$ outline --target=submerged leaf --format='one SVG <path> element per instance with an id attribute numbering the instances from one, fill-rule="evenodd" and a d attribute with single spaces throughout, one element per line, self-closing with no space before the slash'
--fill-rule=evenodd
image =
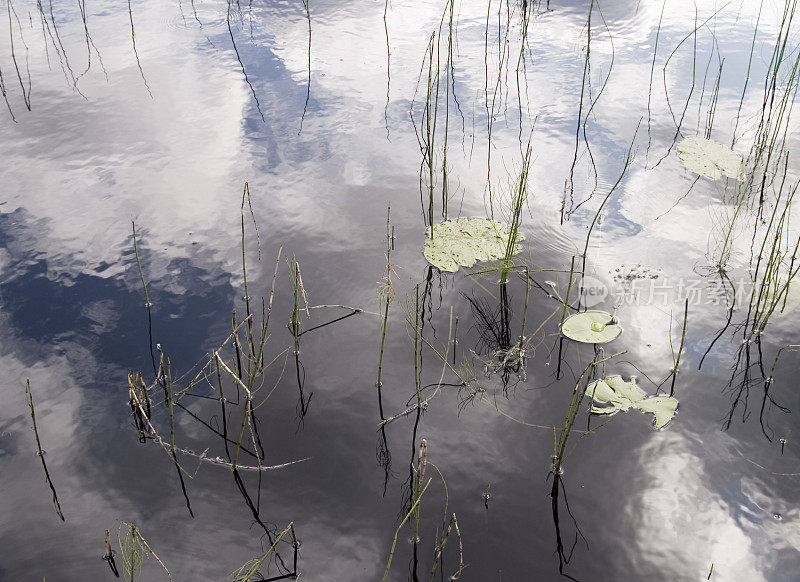
<path id="1" fill-rule="evenodd" d="M 597 414 L 612 414 L 621 410 L 626 411 L 632 408 L 638 408 L 644 412 L 653 413 L 655 417 L 654 426 L 659 429 L 665 426 L 673 417 L 677 409 L 678 403 L 675 398 L 666 396 L 657 396 L 647 397 L 636 384 L 635 377 L 631 378 L 630 382 L 625 382 L 621 376 L 616 375 L 595 381 L 588 386 L 586 392 L 593 400 L 590 412 Z"/>
<path id="2" fill-rule="evenodd" d="M 504 258 L 511 231 L 510 225 L 481 218 L 462 219 L 444 221 L 433 226 L 433 236 L 426 241 L 423 253 L 428 262 L 443 271 L 454 272 L 458 270 L 459 266 L 470 267 L 477 261 L 486 261 Z M 518 234 L 517 240 L 523 240 L 522 236 Z M 519 251 L 515 243 L 514 253 Z"/>
<path id="3" fill-rule="evenodd" d="M 587 312 L 578 313 L 571 316 L 564 320 L 561 329 L 562 333 L 567 337 L 576 341 L 584 343 L 605 343 L 613 340 L 620 334 L 622 330 L 620 326 L 612 322 L 613 318 L 611 314 L 601 311 L 585 311 Z"/>
<path id="4" fill-rule="evenodd" d="M 723 174 L 732 178 L 741 179 L 743 171 L 743 157 L 724 145 L 697 136 L 684 139 L 678 146 L 678 154 L 685 166 L 697 173 L 714 180 L 721 178 Z"/>

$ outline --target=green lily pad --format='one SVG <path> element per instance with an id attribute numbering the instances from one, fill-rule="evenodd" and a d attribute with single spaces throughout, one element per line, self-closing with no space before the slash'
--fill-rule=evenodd
<path id="1" fill-rule="evenodd" d="M 622 329 L 618 324 L 612 323 L 612 315 L 606 312 L 600 311 L 587 311 L 572 315 L 564 320 L 561 329 L 562 333 L 567 337 L 576 341 L 584 343 L 605 343 L 613 340 L 621 333 Z"/>
<path id="2" fill-rule="evenodd" d="M 637 408 L 644 412 L 655 414 L 654 426 L 659 429 L 669 423 L 677 410 L 678 402 L 675 398 L 661 395 L 648 397 L 637 385 L 634 377 L 628 382 L 624 381 L 621 376 L 615 375 L 591 383 L 587 388 L 586 393 L 593 401 L 590 412 L 597 414 L 613 414 L 621 410 L 626 411 L 632 408 Z"/>
<path id="3" fill-rule="evenodd" d="M 716 180 L 725 175 L 732 178 L 741 179 L 743 172 L 743 157 L 729 148 L 716 142 L 695 136 L 684 139 L 678 146 L 679 157 L 687 168 L 703 176 Z"/>
<path id="4" fill-rule="evenodd" d="M 454 272 L 458 270 L 459 266 L 470 267 L 477 261 L 486 261 L 499 259 L 505 256 L 511 229 L 508 224 L 480 218 L 467 219 L 463 218 L 441 222 L 433 226 L 433 237 L 428 239 L 425 244 L 424 255 L 428 262 L 443 271 Z M 517 241 L 523 240 L 522 236 L 518 234 Z M 515 253 L 519 251 L 518 245 L 514 249 Z"/>

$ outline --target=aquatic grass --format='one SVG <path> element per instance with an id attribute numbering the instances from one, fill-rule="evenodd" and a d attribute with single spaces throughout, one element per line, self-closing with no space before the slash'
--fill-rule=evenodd
<path id="1" fill-rule="evenodd" d="M 146 386 L 140 373 L 128 372 L 129 400 L 131 407 L 137 411 L 137 417 L 141 419 L 146 439 L 155 441 L 172 458 L 172 452 L 179 453 L 183 456 L 195 459 L 199 464 L 208 463 L 248 471 L 264 471 L 282 468 L 306 460 L 303 459 L 282 464 L 269 466 L 262 465 L 254 466 L 246 466 L 238 463 L 228 462 L 219 457 L 208 456 L 206 451 L 199 453 L 192 450 L 180 447 L 162 436 L 154 425 L 151 417 L 146 411 L 142 395 L 142 390 L 151 391 L 156 385 Z M 222 359 L 217 359 L 213 354 L 197 378 L 203 377 L 204 370 L 217 361 L 223 371 L 241 386 L 245 387 L 234 373 Z M 182 465 L 177 464 L 184 475 L 191 478 L 195 475 L 188 472 Z M 188 388 L 176 393 L 175 399 L 187 395 Z"/>
<path id="2" fill-rule="evenodd" d="M 298 551 L 300 544 L 297 538 L 293 521 L 276 536 L 275 541 L 271 541 L 271 545 L 264 554 L 245 563 L 229 575 L 228 580 L 231 582 L 253 582 L 257 580 L 271 580 L 275 581 L 283 579 L 294 579 L 298 578 L 297 565 Z M 260 571 L 266 561 L 272 556 L 277 554 L 277 546 L 287 534 L 291 535 L 291 544 L 294 550 L 293 569 L 285 574 L 276 577 L 264 578 Z"/>
<path id="3" fill-rule="evenodd" d="M 764 206 L 768 201 L 768 192 L 776 175 L 780 174 L 780 170 L 796 94 L 800 85 L 800 54 L 790 49 L 790 40 L 793 36 L 793 27 L 797 6 L 797 0 L 789 0 L 785 4 L 766 74 L 759 117 L 754 132 L 754 137 L 746 163 L 746 179 L 740 186 L 736 195 L 735 203 L 746 203 L 749 209 L 757 209 L 758 218 L 763 218 Z M 746 84 L 742 96 L 743 101 L 746 88 Z"/>
<path id="4" fill-rule="evenodd" d="M 507 279 L 512 257 L 518 252 L 518 241 L 521 237 L 520 230 L 522 210 L 528 198 L 528 179 L 530 168 L 532 147 L 529 143 L 522 158 L 519 176 L 512 187 L 510 212 L 509 229 L 503 261 L 503 268 L 501 272 L 500 282 L 501 288 L 505 286 Z"/>
<path id="5" fill-rule="evenodd" d="M 714 86 L 711 99 L 708 110 L 706 114 L 704 135 L 706 139 L 710 139 L 718 102 L 722 74 L 724 63 L 724 59 L 721 59 L 719 63 L 719 67 Z M 699 115 L 698 117 L 698 123 L 699 121 Z"/>
<path id="6" fill-rule="evenodd" d="M 390 206 L 387 210 L 386 233 L 386 274 L 378 290 L 379 301 L 383 307 L 380 319 L 380 331 L 381 335 L 376 385 L 378 400 L 378 406 L 381 422 L 386 421 L 383 405 L 382 394 L 382 377 L 386 335 L 387 331 L 389 308 L 395 297 L 395 293 L 392 278 L 392 269 L 391 256 L 393 239 L 392 235 L 393 229 L 390 222 Z M 384 424 L 380 428 L 380 433 L 377 456 L 379 462 L 384 469 L 384 496 L 387 488 L 391 464 L 391 459 Z"/>
<path id="7" fill-rule="evenodd" d="M 119 526 L 117 535 L 123 569 L 127 581 L 134 582 L 136 577 L 137 571 L 141 569 L 145 558 L 152 557 L 166 573 L 169 580 L 172 580 L 171 573 L 158 556 L 152 549 L 135 524 L 122 521 Z M 125 538 L 121 537 L 123 529 L 125 532 Z"/>
<path id="8" fill-rule="evenodd" d="M 311 67 L 312 45 L 312 24 L 310 8 L 310 0 L 301 0 L 304 8 L 307 21 L 308 29 L 307 58 L 307 79 L 306 94 L 300 122 L 300 127 L 298 133 L 299 136 L 302 131 L 304 120 L 306 115 L 310 97 L 311 83 Z"/>
<path id="9" fill-rule="evenodd" d="M 383 17 L 384 30 L 386 43 L 386 70 L 387 74 L 386 95 L 386 100 L 384 108 L 384 122 L 386 130 L 386 135 L 388 141 L 390 137 L 389 131 L 388 113 L 390 102 L 391 76 L 391 53 L 389 33 L 388 22 L 387 18 L 389 6 L 389 0 L 385 0 L 384 4 Z"/>
<path id="10" fill-rule="evenodd" d="M 754 27 L 753 36 L 750 46 L 747 68 L 737 111 L 734 126 L 732 133 L 731 148 L 733 148 L 736 142 L 740 116 L 750 79 L 751 70 L 756 43 L 763 7 L 763 0 L 760 1 L 758 13 Z"/>
<path id="11" fill-rule="evenodd" d="M 255 88 L 250 80 L 245 66 L 240 55 L 231 24 L 231 18 L 232 0 L 227 0 L 227 10 L 225 19 L 232 47 L 238 63 L 239 63 L 244 79 L 250 90 L 258 113 L 259 113 L 262 122 L 267 122 L 260 104 Z M 237 5 L 238 7 L 238 0 L 236 0 Z"/>
<path id="12" fill-rule="evenodd" d="M 134 55 L 140 75 L 150 98 L 153 99 L 153 95 L 142 66 L 136 43 L 136 38 L 133 14 L 132 2 L 131 0 L 127 0 L 128 13 L 130 26 L 131 43 Z M 74 84 L 78 84 L 76 80 Z M 230 0 L 229 1 L 229 8 L 230 6 Z M 51 9 L 52 7 L 52 1 L 51 3 Z"/>
<path id="13" fill-rule="evenodd" d="M 565 215 L 568 219 L 579 208 L 593 197 L 598 186 L 598 174 L 593 152 L 587 134 L 587 125 L 597 104 L 605 91 L 613 70 L 615 58 L 614 40 L 604 16 L 599 3 L 591 0 L 586 24 L 587 36 L 583 71 L 575 137 L 575 149 L 565 189 L 569 189 L 570 206 Z M 610 60 L 608 68 L 596 95 L 592 97 L 591 90 L 591 53 L 592 31 L 592 14 L 595 8 L 605 29 L 610 46 Z M 590 161 L 594 179 L 592 190 L 586 198 L 576 205 L 574 201 L 574 173 L 578 158 L 578 154 L 581 136 Z M 589 104 L 584 116 L 584 102 L 588 98 Z"/>
<path id="14" fill-rule="evenodd" d="M 749 295 L 746 316 L 734 328 L 742 337 L 726 390 L 732 395 L 731 407 L 724 422 L 724 427 L 729 429 L 736 411 L 741 406 L 743 422 L 748 417 L 748 396 L 751 388 L 765 381 L 764 399 L 769 399 L 769 385 L 764 368 L 761 338 L 772 318 L 780 314 L 786 308 L 790 286 L 800 268 L 797 257 L 800 253 L 800 234 L 791 234 L 789 226 L 793 200 L 800 181 L 787 185 L 788 154 L 783 154 L 784 163 L 782 174 L 774 187 L 775 196 L 769 216 L 765 216 L 763 224 L 759 219 L 754 220 L 753 238 L 751 244 L 751 291 Z M 731 324 L 734 303 L 730 305 L 727 324 L 717 335 L 706 350 L 705 357 Z M 770 439 L 767 428 L 768 421 L 764 415 L 765 409 L 763 404 L 758 418 L 764 434 Z"/>
<path id="15" fill-rule="evenodd" d="M 426 484 L 420 489 L 410 510 L 405 515 L 405 516 L 397 528 L 394 535 L 385 570 L 382 578 L 382 582 L 386 582 L 393 559 L 399 534 L 402 528 L 415 513 L 424 494 L 432 481 L 432 478 L 429 478 Z"/>
<path id="16" fill-rule="evenodd" d="M 30 379 L 26 379 L 26 385 L 25 390 L 28 407 L 29 407 L 33 430 L 37 447 L 37 455 L 41 461 L 47 482 L 52 494 L 52 500 L 57 514 L 62 521 L 66 521 L 58 499 L 56 490 L 50 475 L 45 459 L 45 452 L 42 447 L 37 425 L 31 386 Z"/>
<path id="17" fill-rule="evenodd" d="M 297 382 L 300 400 L 299 405 L 299 411 L 301 420 L 306 415 L 313 393 L 310 393 L 306 399 L 304 393 L 305 370 L 300 360 L 300 343 L 299 339 L 302 334 L 302 327 L 301 312 L 305 310 L 306 316 L 310 318 L 308 301 L 303 283 L 299 264 L 294 256 L 291 261 L 287 260 L 292 278 L 293 298 L 293 305 L 289 323 L 289 328 L 293 338 L 294 346 L 294 354 Z"/>
<path id="18" fill-rule="evenodd" d="M 603 209 L 610 198 L 620 185 L 627 174 L 634 160 L 634 145 L 641 125 L 642 119 L 640 118 L 635 130 L 625 157 L 622 169 L 617 179 L 605 196 L 596 211 L 588 228 L 584 246 L 581 256 L 582 262 L 580 272 L 580 280 L 578 298 L 578 310 L 580 310 L 580 302 L 584 294 L 583 284 L 585 277 L 588 252 L 592 233 L 595 227 L 598 223 Z M 570 282 L 567 294 L 567 299 L 564 303 L 564 307 L 562 313 L 562 327 L 566 316 L 567 305 L 569 304 L 570 288 L 571 290 L 574 268 L 574 256 L 570 272 Z"/>
<path id="19" fill-rule="evenodd" d="M 419 534 L 419 530 L 421 507 L 421 492 L 427 466 L 427 443 L 426 439 L 421 439 L 417 456 L 417 463 L 412 469 L 412 507 L 414 507 L 413 522 L 413 533 L 412 537 L 413 543 L 414 559 L 415 565 L 417 560 L 417 547 L 420 539 Z"/>
<path id="20" fill-rule="evenodd" d="M 669 338 L 670 348 L 673 354 L 673 369 L 671 375 L 672 378 L 670 387 L 669 396 L 672 397 L 674 393 L 675 383 L 679 369 L 680 361 L 685 347 L 686 333 L 688 321 L 689 298 L 686 298 L 685 303 L 683 323 L 680 344 L 678 348 L 677 354 L 675 354 L 672 341 L 672 318 L 670 318 L 670 325 Z"/>
<path id="21" fill-rule="evenodd" d="M 145 305 L 147 309 L 148 319 L 148 328 L 149 348 L 153 369 L 153 373 L 157 375 L 157 369 L 155 359 L 155 355 L 153 350 L 154 344 L 153 335 L 152 314 L 151 310 L 152 306 L 142 268 L 137 241 L 135 222 L 132 220 L 132 232 L 134 253 L 140 278 L 145 296 Z"/>
<path id="22" fill-rule="evenodd" d="M 434 30 L 431 34 L 424 52 L 422 62 L 410 106 L 409 113 L 422 156 L 419 169 L 420 200 L 423 212 L 424 221 L 429 230 L 429 237 L 433 238 L 435 195 L 437 187 L 437 174 L 441 168 L 441 214 L 444 220 L 448 218 L 449 185 L 447 156 L 451 97 L 455 99 L 453 75 L 454 70 L 452 41 L 454 32 L 453 23 L 453 0 L 447 0 L 451 16 L 447 19 L 447 7 L 440 21 L 438 32 Z M 440 45 L 446 20 L 448 21 L 448 45 L 446 52 L 444 82 L 445 86 L 444 129 L 438 128 L 442 77 L 440 55 L 441 50 Z M 425 77 L 425 100 L 419 119 L 415 118 L 414 109 L 418 93 Z M 437 162 L 437 130 L 442 132 L 442 146 L 441 165 Z M 427 209 L 425 204 L 427 198 Z"/>
<path id="23" fill-rule="evenodd" d="M 172 381 L 171 368 L 169 359 L 166 360 L 166 367 L 164 361 L 164 355 L 159 343 L 155 346 L 158 350 L 160 361 L 157 379 L 158 377 L 164 390 L 165 402 L 169 415 L 169 448 L 179 479 L 182 492 L 186 502 L 187 509 L 192 517 L 194 516 L 184 479 L 182 469 L 178 461 L 175 444 L 173 395 L 172 390 Z"/>
<path id="24" fill-rule="evenodd" d="M 458 580 L 461 576 L 463 571 L 466 567 L 463 557 L 463 545 L 456 515 L 457 514 L 453 513 L 451 519 L 447 522 L 447 526 L 443 533 L 442 539 L 436 546 L 436 551 L 434 559 L 434 564 L 430 572 L 429 582 L 433 582 L 437 569 L 442 561 L 442 555 L 446 546 L 452 531 L 454 531 L 458 541 L 458 546 L 459 558 L 458 569 L 449 578 L 450 581 Z"/>
<path id="25" fill-rule="evenodd" d="M 609 356 L 604 356 L 603 348 L 598 348 L 594 357 L 579 376 L 573 389 L 571 398 L 560 431 L 557 436 L 554 426 L 554 445 L 552 475 L 559 475 L 563 473 L 563 463 L 569 455 L 567 445 L 582 403 L 588 387 L 595 375 L 597 368 L 614 358 L 627 353 L 627 351 L 618 352 Z M 554 479 L 552 495 L 557 496 L 556 483 Z M 590 433 L 586 432 L 580 435 L 579 440 Z M 577 445 L 573 445 L 571 451 Z"/>
<path id="26" fill-rule="evenodd" d="M 742 340 L 727 389 L 734 395 L 731 408 L 725 423 L 729 427 L 735 410 L 741 405 L 746 419 L 748 390 L 759 382 L 750 373 L 754 364 L 762 381 L 765 377 L 761 357 L 761 337 L 772 317 L 779 314 L 786 308 L 790 285 L 797 271 L 797 255 L 800 238 L 793 239 L 789 227 L 793 200 L 798 184 L 789 178 L 789 157 L 786 146 L 795 97 L 800 86 L 800 55 L 792 47 L 797 0 L 785 2 L 764 82 L 760 113 L 754 130 L 754 138 L 745 162 L 745 176 L 732 195 L 724 198 L 730 207 L 719 219 L 720 243 L 714 252 L 712 272 L 718 274 L 724 286 L 729 286 L 733 297 L 729 303 L 727 321 L 708 346 L 701 360 L 701 365 L 713 347 L 730 326 L 742 332 Z M 745 230 L 751 230 L 750 251 L 750 274 L 752 290 L 747 300 L 747 313 L 743 322 L 733 325 L 733 310 L 740 300 L 727 272 L 729 262 L 734 253 L 736 238 Z M 751 48 L 751 55 L 754 50 L 763 5 L 759 11 Z M 745 82 L 737 115 L 737 127 L 747 86 Z M 767 434 L 765 417 L 761 414 L 762 431 Z M 751 354 L 751 348 L 757 348 L 757 353 Z"/>
<path id="27" fill-rule="evenodd" d="M 652 115 L 651 105 L 652 101 L 653 80 L 661 30 L 664 12 L 666 6 L 667 0 L 663 0 L 655 35 L 653 53 L 650 71 L 648 90 L 647 109 L 647 135 L 648 139 L 645 156 L 645 167 L 649 157 L 649 153 L 652 143 L 651 127 Z"/>
<path id="28" fill-rule="evenodd" d="M 560 329 L 562 328 L 566 317 L 568 307 L 570 304 L 570 298 L 574 279 L 575 271 L 575 255 L 573 255 L 571 259 L 567 289 L 565 298 L 562 301 L 563 306 L 559 328 Z"/>
<path id="29" fill-rule="evenodd" d="M 453 337 L 453 310 L 451 305 L 449 316 L 448 336 L 443 342 L 445 346 L 444 351 L 436 346 L 427 336 L 422 333 L 422 320 L 425 297 L 429 291 L 424 290 L 421 296 L 419 292 L 419 283 L 415 287 L 414 297 L 409 299 L 402 307 L 405 315 L 409 335 L 413 342 L 415 363 L 414 368 L 414 394 L 409 401 L 409 406 L 404 410 L 381 421 L 378 426 L 379 429 L 397 419 L 416 411 L 414 430 L 415 435 L 418 427 L 421 412 L 425 411 L 430 403 L 439 393 L 441 388 L 446 385 L 451 385 L 461 387 L 466 386 L 473 377 L 449 362 L 449 352 Z M 442 367 L 438 382 L 423 387 L 421 379 L 423 354 L 423 347 L 430 349 L 435 358 L 442 363 Z M 444 379 L 448 371 L 457 377 L 458 383 L 445 384 Z M 434 388 L 431 395 L 423 398 L 422 393 L 427 388 Z M 413 399 L 415 404 L 410 405 Z"/>
<path id="30" fill-rule="evenodd" d="M 451 95 L 455 100 L 455 87 L 453 53 L 454 21 L 454 11 L 455 0 L 448 0 L 440 21 L 438 38 L 440 42 L 443 36 L 442 30 L 446 20 L 447 24 L 447 41 L 446 58 L 444 66 L 445 72 L 444 80 L 445 92 L 444 99 L 445 113 L 444 128 L 442 142 L 442 153 L 441 166 L 442 183 L 441 195 L 442 217 L 445 221 L 448 216 L 448 202 L 450 198 L 447 160 L 450 114 L 450 107 Z M 439 82 L 437 78 L 437 108 L 438 106 L 438 98 Z M 437 45 L 437 62 L 439 58 L 439 49 Z"/>
<path id="31" fill-rule="evenodd" d="M 429 577 L 429 582 L 433 581 L 437 570 L 442 565 L 442 556 L 452 531 L 456 532 L 459 544 L 459 561 L 458 570 L 448 579 L 457 580 L 466 567 L 463 558 L 463 546 L 460 532 L 455 514 L 448 520 L 448 514 L 449 494 L 446 482 L 441 470 L 433 463 L 429 461 L 428 444 L 426 439 L 421 439 L 415 451 L 415 458 L 410 467 L 410 497 L 408 509 L 404 511 L 404 516 L 394 534 L 382 580 L 383 582 L 387 580 L 397 547 L 397 540 L 404 526 L 408 523 L 411 529 L 412 557 L 410 568 L 413 579 L 419 580 L 419 564 L 418 547 L 420 539 L 420 529 L 422 509 L 422 499 L 434 478 L 426 476 L 429 465 L 436 471 L 442 483 L 444 498 L 444 503 L 441 540 L 437 529 L 433 560 Z"/>
<path id="32" fill-rule="evenodd" d="M 495 146 L 494 141 L 494 125 L 498 115 L 508 103 L 508 75 L 510 71 L 511 51 L 511 44 L 510 33 L 513 27 L 511 5 L 510 0 L 499 0 L 495 14 L 492 10 L 492 4 L 491 0 L 487 4 L 484 52 L 484 105 L 486 113 L 487 135 L 486 176 L 485 195 L 488 199 L 487 215 L 494 220 L 495 204 L 495 193 L 492 183 L 492 152 Z M 489 85 L 489 45 L 491 21 L 496 14 L 496 39 L 497 55 L 496 74 L 492 79 L 491 100 Z"/>
<path id="33" fill-rule="evenodd" d="M 21 41 L 27 52 L 27 48 L 22 31 L 22 27 L 18 16 L 11 0 L 6 1 L 9 24 L 9 42 L 10 54 L 17 76 L 26 108 L 31 112 L 31 80 L 30 71 L 26 66 L 27 80 L 27 89 L 23 77 L 17 58 L 14 43 L 14 29 L 12 19 L 12 14 L 17 23 Z"/>
<path id="34" fill-rule="evenodd" d="M 800 345 L 790 344 L 782 347 L 777 351 L 772 365 L 769 372 L 769 375 L 764 378 L 763 393 L 760 410 L 760 417 L 764 419 L 767 405 L 773 405 L 783 412 L 788 413 L 789 409 L 780 405 L 775 401 L 771 392 L 772 386 L 775 380 L 775 372 L 780 358 L 784 350 L 791 351 L 796 351 L 800 349 Z M 768 440 L 772 441 L 774 434 L 767 434 L 767 428 L 766 424 L 762 422 L 762 427 L 763 433 Z M 783 449 L 786 439 L 780 439 L 782 447 L 781 453 L 783 454 Z"/>
<path id="35" fill-rule="evenodd" d="M 459 579 L 463 570 L 466 566 L 463 561 L 463 546 L 455 512 L 448 522 L 449 493 L 446 481 L 442 472 L 436 465 L 427 459 L 427 442 L 425 448 L 425 463 L 433 468 L 437 473 L 441 481 L 445 498 L 444 503 L 442 525 L 442 536 L 440 540 L 437 529 L 435 548 L 434 559 L 429 578 L 429 582 L 433 582 L 437 568 L 441 565 L 443 568 L 442 556 L 448 541 L 451 533 L 454 529 L 458 540 L 459 550 L 459 566 L 456 572 L 448 579 L 452 581 Z"/>
<path id="36" fill-rule="evenodd" d="M 559 433 L 553 425 L 553 446 L 552 467 L 548 476 L 553 478 L 550 492 L 552 513 L 556 532 L 556 551 L 559 561 L 559 573 L 572 580 L 576 580 L 564 572 L 564 566 L 570 562 L 572 552 L 566 553 L 561 534 L 559 516 L 559 497 L 561 492 L 563 469 L 563 464 L 582 438 L 593 432 L 589 430 L 585 431 L 578 431 L 578 439 L 571 449 L 567 450 L 567 446 L 588 387 L 595 376 L 598 366 L 604 371 L 605 362 L 626 353 L 625 351 L 616 353 L 610 356 L 604 357 L 603 348 L 597 348 L 594 356 L 578 378 L 573 389 L 572 395 Z M 564 495 L 567 510 L 577 529 L 575 544 L 579 535 L 584 536 L 577 527 L 577 523 L 569 510 L 569 505 Z"/>

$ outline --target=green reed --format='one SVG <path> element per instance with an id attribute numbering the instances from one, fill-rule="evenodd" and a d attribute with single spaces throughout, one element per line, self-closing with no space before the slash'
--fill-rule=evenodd
<path id="1" fill-rule="evenodd" d="M 124 575 L 130 582 L 134 582 L 137 573 L 142 567 L 145 558 L 152 557 L 161 567 L 167 575 L 169 580 L 173 580 L 171 574 L 163 562 L 152 549 L 135 524 L 131 523 L 122 522 L 120 524 L 117 535 Z M 123 529 L 125 533 L 124 539 L 122 536 Z"/>
<path id="2" fill-rule="evenodd" d="M 554 426 L 554 435 L 553 472 L 556 477 L 563 473 L 562 465 L 568 456 L 567 445 L 576 420 L 589 385 L 595 377 L 597 367 L 614 358 L 627 352 L 619 352 L 607 357 L 603 355 L 603 348 L 598 348 L 596 355 L 586 367 L 577 380 L 557 439 Z M 552 495 L 556 497 L 558 479 L 554 478 Z M 583 432 L 579 438 L 583 438 L 589 432 Z M 571 451 L 577 445 L 573 445 Z"/>

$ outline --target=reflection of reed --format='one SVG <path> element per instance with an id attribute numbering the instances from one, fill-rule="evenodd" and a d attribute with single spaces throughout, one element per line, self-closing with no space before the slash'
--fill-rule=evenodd
<path id="1" fill-rule="evenodd" d="M 299 394 L 299 400 L 298 409 L 301 420 L 307 413 L 313 393 L 309 393 L 307 399 L 304 394 L 305 370 L 300 360 L 300 338 L 302 334 L 301 327 L 302 327 L 300 314 L 302 310 L 310 317 L 308 310 L 309 308 L 300 270 L 299 264 L 294 257 L 289 263 L 292 279 L 294 301 L 289 323 L 289 327 L 294 343 L 294 356 L 297 382 Z"/>
<path id="2" fill-rule="evenodd" d="M 391 262 L 392 240 L 392 232 L 393 228 L 390 223 L 390 206 L 387 210 L 386 235 L 386 275 L 378 291 L 380 301 L 383 305 L 383 312 L 380 323 L 381 331 L 381 337 L 376 385 L 378 400 L 378 405 L 381 422 L 380 426 L 377 453 L 377 459 L 384 471 L 384 495 L 386 494 L 391 468 L 391 454 L 389 450 L 385 429 L 386 418 L 384 414 L 382 395 L 382 381 L 383 361 L 385 350 L 385 343 L 388 320 L 389 307 L 395 296 L 392 280 L 392 266 Z"/>
<path id="3" fill-rule="evenodd" d="M 242 60 L 236 43 L 231 24 L 231 16 L 232 0 L 228 0 L 227 5 L 226 22 L 232 46 L 238 62 L 240 66 L 246 83 L 250 89 L 258 112 L 263 122 L 267 121 L 262 110 L 254 87 L 250 81 L 244 64 Z"/>
<path id="4" fill-rule="evenodd" d="M 65 521 L 57 495 L 57 493 L 49 473 L 45 460 L 45 452 L 42 448 L 35 416 L 35 410 L 32 396 L 32 392 L 29 379 L 26 379 L 26 386 L 25 390 L 37 446 L 37 455 L 40 459 L 43 467 L 47 483 L 51 490 L 53 502 L 57 514 L 62 521 Z"/>
<path id="5" fill-rule="evenodd" d="M 129 18 L 130 26 L 132 47 L 139 72 L 149 96 L 153 99 L 153 95 L 143 70 L 136 45 L 135 32 L 131 0 L 127 0 Z"/>
<path id="6" fill-rule="evenodd" d="M 298 551 L 300 544 L 296 536 L 293 521 L 287 527 L 278 534 L 274 540 L 270 540 L 271 545 L 269 549 L 258 558 L 253 559 L 245 563 L 232 573 L 228 579 L 231 582 L 249 582 L 253 581 L 270 582 L 287 579 L 297 579 L 298 575 L 297 570 L 297 563 Z M 268 578 L 264 578 L 260 571 L 267 559 L 274 555 L 277 555 L 277 546 L 287 534 L 291 535 L 291 544 L 294 550 L 293 566 L 292 570 L 280 575 Z"/>
<path id="7" fill-rule="evenodd" d="M 305 11 L 308 27 L 307 61 L 307 80 L 306 95 L 303 108 L 298 135 L 302 132 L 303 124 L 306 115 L 310 97 L 311 83 L 311 61 L 312 39 L 312 24 L 309 4 L 309 0 L 302 0 Z"/>
<path id="8" fill-rule="evenodd" d="M 568 450 L 567 446 L 588 387 L 595 376 L 598 366 L 604 366 L 605 362 L 625 353 L 624 351 L 608 356 L 604 356 L 603 348 L 596 348 L 595 356 L 586 367 L 577 379 L 567 411 L 558 438 L 554 443 L 553 464 L 550 474 L 553 478 L 550 495 L 554 524 L 556 532 L 556 553 L 559 559 L 559 573 L 572 580 L 576 580 L 564 572 L 564 567 L 569 563 L 579 535 L 583 537 L 575 519 L 572 515 L 564 491 L 564 499 L 567 510 L 577 529 L 575 540 L 569 552 L 566 551 L 563 543 L 559 518 L 559 495 L 563 490 L 562 486 L 563 464 L 582 438 L 592 431 L 581 432 L 577 442 Z"/>

